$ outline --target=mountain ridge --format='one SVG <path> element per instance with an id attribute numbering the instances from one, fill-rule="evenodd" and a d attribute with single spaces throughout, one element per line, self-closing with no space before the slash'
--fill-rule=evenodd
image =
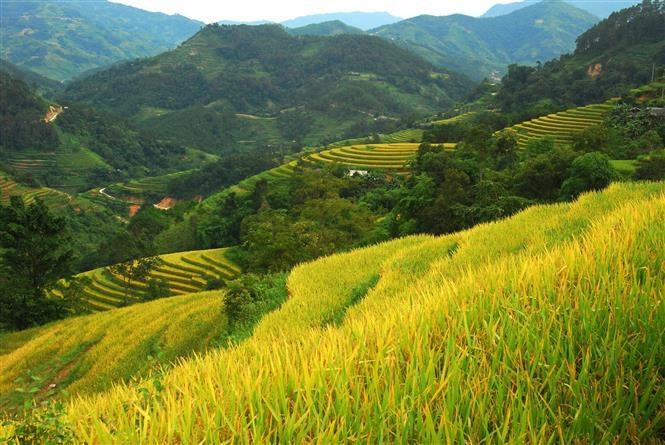
<path id="1" fill-rule="evenodd" d="M 80 0 L 57 2 L 39 0 L 2 2 L 3 12 L 0 16 L 0 38 L 3 43 L 0 56 L 20 67 L 30 69 L 44 76 L 60 81 L 70 79 L 85 71 L 123 60 L 154 55 L 175 46 L 198 30 L 204 24 L 182 16 L 150 12 L 124 5 L 107 1 L 88 2 Z"/>
<path id="2" fill-rule="evenodd" d="M 232 146 L 234 141 L 251 139 L 245 135 L 229 135 L 229 127 L 263 125 L 262 134 L 278 131 L 277 140 L 292 141 L 291 130 L 297 125 L 310 143 L 319 143 L 333 131 L 347 131 L 351 127 L 364 122 L 373 125 L 387 124 L 407 113 L 428 114 L 461 98 L 472 84 L 462 77 L 433 67 L 418 56 L 379 37 L 360 35 L 341 35 L 333 37 L 291 36 L 281 25 L 241 26 L 209 25 L 176 49 L 152 58 L 124 63 L 70 84 L 64 94 L 68 100 L 85 102 L 109 111 L 133 117 L 156 130 L 173 134 L 173 125 L 164 126 L 160 123 L 173 118 L 175 123 L 185 118 L 196 120 L 196 127 L 212 125 L 201 134 L 218 134 L 212 144 Z"/>
<path id="3" fill-rule="evenodd" d="M 384 37 L 419 54 L 434 64 L 462 73 L 476 80 L 480 80 L 494 72 L 503 73 L 510 63 L 532 64 L 539 60 L 549 60 L 573 49 L 576 37 L 597 22 L 597 18 L 560 0 L 540 2 L 507 15 L 491 18 L 479 18 L 458 14 L 440 17 L 424 15 L 369 31 L 373 35 Z"/>

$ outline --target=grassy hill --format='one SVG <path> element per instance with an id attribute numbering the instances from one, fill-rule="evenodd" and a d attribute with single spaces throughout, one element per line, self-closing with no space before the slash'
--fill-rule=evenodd
<path id="1" fill-rule="evenodd" d="M 160 263 L 145 279 L 134 281 L 128 293 L 128 302 L 133 303 L 144 301 L 149 287 L 152 280 L 159 280 L 164 287 L 165 293 L 162 297 L 195 293 L 205 290 L 207 284 L 212 281 L 234 278 L 241 270 L 225 256 L 227 249 L 214 249 L 212 250 L 184 252 L 160 255 Z M 83 273 L 77 276 L 89 278 L 91 282 L 82 289 L 82 299 L 85 305 L 92 311 L 102 311 L 124 306 L 125 290 L 122 279 L 105 268 L 102 268 Z"/>
<path id="2" fill-rule="evenodd" d="M 101 394 L 72 400 L 63 419 L 79 442 L 184 443 L 226 440 L 272 442 L 342 441 L 347 440 L 433 443 L 447 440 L 517 442 L 657 442 L 662 428 L 665 309 L 662 304 L 665 231 L 665 183 L 617 184 L 600 193 L 585 194 L 575 203 L 533 207 L 512 218 L 443 237 L 410 237 L 323 259 L 294 268 L 288 279 L 289 301 L 261 321 L 251 338 L 236 347 L 191 358 L 150 379 L 123 384 Z M 207 338 L 208 309 L 188 315 L 187 310 L 202 307 L 193 295 L 74 319 L 3 338 L 2 391 L 6 398 L 17 385 L 14 380 L 46 357 L 52 375 L 75 359 L 84 375 L 70 387 L 73 393 L 88 394 L 109 387 L 107 382 L 142 366 L 125 367 L 127 354 L 146 345 L 146 333 L 164 326 L 169 334 L 158 335 L 153 345 L 164 339 L 188 341 L 190 329 L 173 329 L 174 319 L 163 319 L 168 304 L 182 304 L 175 327 L 185 319 Z M 59 333 L 69 333 L 61 343 L 48 340 Z"/>
<path id="3" fill-rule="evenodd" d="M 0 17 L 0 39 L 3 43 L 0 52 L 0 56 L 21 67 L 32 70 L 46 77 L 60 81 L 71 79 L 89 70 L 123 60 L 153 55 L 174 47 L 197 31 L 204 24 L 182 17 L 150 12 L 103 0 L 94 2 L 82 1 L 55 2 L 51 1 L 3 1 Z"/>
<path id="4" fill-rule="evenodd" d="M 386 133 L 397 126 L 401 117 L 412 114 L 425 116 L 449 106 L 464 95 L 472 84 L 465 78 L 433 67 L 421 58 L 382 39 L 363 35 L 341 35 L 333 37 L 307 36 L 293 37 L 279 25 L 247 26 L 229 26 L 209 25 L 176 49 L 152 58 L 119 65 L 70 84 L 65 94 L 68 100 L 85 102 L 98 108 L 128 116 L 144 128 L 186 145 L 216 153 L 242 148 L 269 148 L 278 145 L 315 145 L 327 140 L 339 140 L 350 134 Z"/>
<path id="5" fill-rule="evenodd" d="M 477 18 L 458 14 L 440 17 L 423 15 L 373 30 L 371 33 L 391 40 L 419 54 L 438 66 L 443 66 L 465 74 L 473 79 L 480 80 L 494 72 L 505 73 L 508 65 L 515 63 L 529 64 L 550 59 L 572 50 L 576 44 L 574 39 L 598 21 L 596 17 L 560 0 L 548 0 L 533 4 L 509 14 L 490 18 Z"/>

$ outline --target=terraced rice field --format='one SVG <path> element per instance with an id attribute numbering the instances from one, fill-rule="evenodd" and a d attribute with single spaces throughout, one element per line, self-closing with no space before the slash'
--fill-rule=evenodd
<path id="1" fill-rule="evenodd" d="M 414 157 L 420 144 L 418 143 L 396 143 L 392 144 L 369 144 L 345 146 L 311 154 L 303 160 L 316 163 L 326 163 L 330 164 L 335 163 L 342 165 L 359 169 L 378 169 L 400 173 L 405 173 L 409 170 L 408 165 L 409 161 Z M 442 144 L 444 149 L 454 149 L 455 144 Z"/>
<path id="2" fill-rule="evenodd" d="M 274 168 L 248 178 L 229 188 L 228 191 L 241 194 L 250 192 L 258 182 L 264 179 L 272 183 L 276 181 L 283 181 L 290 178 L 297 164 L 297 161 L 293 161 Z"/>
<path id="3" fill-rule="evenodd" d="M 424 131 L 421 129 L 408 129 L 387 135 L 381 135 L 382 142 L 387 143 L 412 143 L 421 142 L 423 135 Z"/>
<path id="4" fill-rule="evenodd" d="M 186 175 L 193 170 L 184 170 L 186 171 L 177 172 L 160 176 L 148 177 L 123 183 L 115 184 L 109 187 L 109 192 L 112 194 L 136 195 L 137 196 L 149 194 L 166 194 L 169 181 L 177 177 Z"/>
<path id="5" fill-rule="evenodd" d="M 159 256 L 163 263 L 154 269 L 147 279 L 132 283 L 129 298 L 130 302 L 137 302 L 142 301 L 148 287 L 149 280 L 154 279 L 163 280 L 169 288 L 169 296 L 190 294 L 204 290 L 209 280 L 230 279 L 240 273 L 240 269 L 224 256 L 228 249 L 214 249 L 211 250 L 183 252 Z M 103 267 L 80 275 L 91 279 L 91 283 L 83 289 L 83 299 L 91 311 L 103 311 L 119 307 L 124 304 L 124 287 L 121 278 L 111 273 Z"/>
<path id="6" fill-rule="evenodd" d="M 70 196 L 65 193 L 48 188 L 30 188 L 16 182 L 8 176 L 0 176 L 0 204 L 7 205 L 12 196 L 21 196 L 26 204 L 31 204 L 38 198 L 43 200 L 49 207 L 57 207 L 62 206 L 69 202 Z"/>
<path id="7" fill-rule="evenodd" d="M 552 114 L 518 124 L 510 128 L 514 130 L 518 133 L 518 143 L 519 147 L 524 148 L 530 140 L 549 136 L 554 138 L 556 144 L 563 145 L 571 145 L 573 134 L 581 132 L 587 128 L 598 125 L 601 123 L 607 113 L 612 109 L 613 105 L 607 103 L 590 105 Z"/>

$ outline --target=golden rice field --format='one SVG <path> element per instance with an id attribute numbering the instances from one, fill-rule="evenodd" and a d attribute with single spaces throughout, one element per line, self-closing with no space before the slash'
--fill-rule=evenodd
<path id="1" fill-rule="evenodd" d="M 186 359 L 156 379 L 122 384 L 100 394 L 77 396 L 67 405 L 65 419 L 80 443 L 349 443 L 658 443 L 665 428 L 665 183 L 615 184 L 602 193 L 584 194 L 577 202 L 533 207 L 511 218 L 443 237 L 415 236 L 325 258 L 295 268 L 288 278 L 289 301 L 259 322 L 253 336 L 236 347 Z M 49 340 L 29 340 L 2 358 L 29 352 L 38 356 L 59 338 L 59 326 L 69 326 L 73 336 L 78 323 L 94 324 L 95 317 L 112 317 L 118 310 L 53 324 Z M 21 360 L 17 357 L 1 374 L 11 373 Z M 96 360 L 107 363 L 115 355 L 101 353 Z M 125 329 L 122 322 L 108 329 Z M 139 305 L 122 311 L 140 311 Z"/>
<path id="2" fill-rule="evenodd" d="M 162 299 L 134 306 L 69 319 L 18 333 L 0 335 L 0 410 L 8 406 L 14 407 L 24 400 L 25 395 L 15 391 L 23 386 L 36 385 L 39 390 L 34 397 L 38 400 L 63 394 L 62 390 L 77 394 L 89 394 L 109 388 L 112 383 L 142 375 L 161 364 L 192 353 L 205 350 L 226 327 L 226 319 L 222 310 L 222 291 L 207 292 Z"/>
<path id="3" fill-rule="evenodd" d="M 328 164 L 337 164 L 349 167 L 363 170 L 372 169 L 377 169 L 399 173 L 405 173 L 409 171 L 409 163 L 414 157 L 420 145 L 419 143 L 394 143 L 390 144 L 362 144 L 339 147 L 311 154 L 303 159 L 308 162 Z M 454 149 L 456 144 L 452 144 L 446 143 L 441 145 L 443 149 Z"/>
<path id="4" fill-rule="evenodd" d="M 148 283 L 150 279 L 162 280 L 168 289 L 170 296 L 195 293 L 204 290 L 209 280 L 227 279 L 232 278 L 240 273 L 240 269 L 226 257 L 227 249 L 214 249 L 208 250 L 173 253 L 160 256 L 160 263 L 149 275 L 146 279 L 133 282 L 129 294 L 129 302 L 134 303 L 142 301 L 148 287 Z M 104 267 L 78 275 L 91 279 L 90 283 L 84 287 L 82 299 L 91 311 L 102 311 L 124 306 L 125 288 L 121 278 L 111 273 Z"/>
<path id="5" fill-rule="evenodd" d="M 548 136 L 554 138 L 555 143 L 562 145 L 568 145 L 572 142 L 572 138 L 575 133 L 579 133 L 587 128 L 601 124 L 604 118 L 613 107 L 611 103 L 604 103 L 602 104 L 595 104 L 571 109 L 530 120 L 516 125 L 510 128 L 516 131 L 518 135 L 518 145 L 523 148 L 527 145 L 528 141 L 534 139 Z"/>

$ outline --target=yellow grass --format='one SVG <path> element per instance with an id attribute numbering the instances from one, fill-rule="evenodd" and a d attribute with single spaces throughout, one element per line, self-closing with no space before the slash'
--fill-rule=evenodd
<path id="1" fill-rule="evenodd" d="M 81 443 L 104 443 L 364 443 L 656 443 L 665 426 L 663 367 L 665 360 L 665 183 L 612 185 L 606 192 L 583 195 L 576 203 L 534 207 L 508 219 L 444 237 L 411 237 L 297 266 L 288 279 L 289 301 L 258 324 L 254 336 L 236 348 L 215 351 L 185 361 L 164 375 L 157 387 L 153 381 L 118 386 L 100 395 L 77 398 L 68 405 L 66 418 Z M 354 288 L 378 273 L 380 281 L 354 306 Z M 342 325 L 331 325 L 327 320 L 344 312 Z M 112 353 L 97 356 L 107 364 Z"/>

